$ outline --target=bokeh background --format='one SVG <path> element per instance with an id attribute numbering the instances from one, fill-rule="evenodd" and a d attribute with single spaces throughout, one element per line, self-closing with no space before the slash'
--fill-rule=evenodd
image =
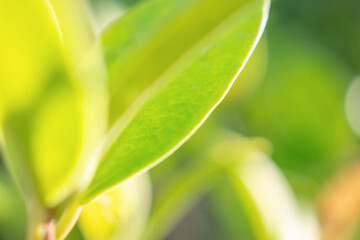
<path id="1" fill-rule="evenodd" d="M 307 239 L 360 239 L 360 76 L 360 26 L 360 0 L 273 0 L 268 24 L 262 39 L 239 78 L 224 101 L 200 130 L 175 154 L 150 172 L 153 191 L 153 208 L 150 214 L 151 225 L 147 227 L 143 239 L 193 240 L 242 239 L 269 239 L 261 229 L 267 228 L 254 216 L 262 210 L 250 211 L 255 203 L 273 210 L 266 217 L 274 222 L 282 221 L 278 231 L 286 232 L 288 224 L 294 222 L 287 215 L 287 201 L 295 203 L 302 220 L 298 227 L 306 233 Z M 229 175 L 213 174 L 212 163 L 219 142 L 224 142 L 224 135 L 235 135 L 243 140 L 238 144 L 231 145 L 226 143 L 224 149 L 235 149 L 241 152 L 246 160 L 246 150 L 261 149 L 266 155 L 271 165 L 269 169 L 263 165 L 248 169 L 248 174 L 253 175 L 254 168 L 259 173 L 253 186 L 270 190 L 251 195 L 253 202 L 249 202 L 234 184 L 234 179 Z M 2 164 L 0 164 L 0 239 L 23 239 L 26 219 L 23 203 Z M 88 7 L 98 34 L 113 19 L 141 4 L 141 0 L 89 0 Z M 69 239 L 84 239 L 84 228 L 76 227 Z M 282 239 L 294 239 L 291 234 L 296 234 L 295 230 Z M 274 173 L 281 184 L 274 182 Z M 279 196 L 285 191 L 287 195 Z M 276 190 L 282 187 L 286 190 Z"/>

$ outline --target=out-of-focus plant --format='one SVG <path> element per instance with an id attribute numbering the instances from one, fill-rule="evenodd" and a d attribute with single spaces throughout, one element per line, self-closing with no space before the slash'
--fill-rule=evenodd
<path id="1" fill-rule="evenodd" d="M 151 190 L 150 179 L 148 175 L 144 174 L 126 181 L 109 192 L 100 196 L 90 204 L 86 205 L 82 211 L 79 221 L 79 225 L 84 236 L 87 240 L 106 239 L 138 239 L 145 227 L 151 204 Z"/>
<path id="2" fill-rule="evenodd" d="M 360 192 L 357 187 L 360 181 L 359 174 L 360 169 L 359 162 L 356 161 L 339 172 L 327 185 L 321 193 L 321 197 L 319 203 L 319 216 L 322 227 L 322 239 L 326 240 L 345 239 L 358 239 L 359 235 L 357 228 L 358 227 L 360 211 L 359 205 L 360 199 Z"/>
<path id="3" fill-rule="evenodd" d="M 8 174 L 1 169 L 0 176 L 0 230 L 0 235 L 2 239 L 22 239 L 24 235 L 25 230 L 25 226 L 26 214 L 23 202 L 13 182 Z"/>
<path id="4" fill-rule="evenodd" d="M 188 172 L 178 179 L 193 181 L 185 185 L 192 186 L 186 190 L 182 188 L 181 180 L 167 191 L 160 196 L 173 195 L 172 199 L 182 199 L 175 204 L 178 211 L 170 212 L 171 207 L 161 207 L 162 203 L 168 202 L 160 197 L 154 204 L 154 209 L 147 232 L 156 239 L 161 239 L 177 223 L 183 224 L 177 229 L 191 228 L 191 225 L 202 226 L 191 220 L 191 214 L 182 223 L 181 219 L 192 209 L 196 212 L 199 207 L 198 202 L 203 207 L 213 201 L 209 211 L 213 211 L 214 217 L 209 224 L 213 224 L 209 234 L 201 237 L 212 236 L 220 232 L 221 235 L 212 239 L 265 239 L 264 235 L 260 235 L 257 231 L 261 231 L 261 220 L 254 224 L 252 220 L 246 218 L 249 207 L 244 201 L 240 203 L 234 200 L 237 195 L 230 177 L 212 177 L 198 179 L 206 168 L 205 164 L 198 167 L 199 158 L 193 157 L 222 141 L 213 131 L 224 126 L 250 136 L 266 136 L 274 145 L 274 153 L 272 157 L 277 166 L 285 175 L 280 177 L 285 182 L 281 191 L 287 192 L 290 186 L 295 193 L 300 206 L 295 211 L 300 220 L 289 223 L 294 226 L 298 225 L 307 235 L 300 235 L 304 239 L 320 239 L 323 233 L 336 224 L 330 219 L 324 225 L 322 216 L 318 225 L 316 217 L 317 200 L 323 188 L 336 172 L 351 161 L 356 151 L 357 141 L 346 120 L 344 103 L 347 86 L 352 78 L 352 73 L 340 59 L 335 55 L 307 39 L 305 34 L 291 30 L 298 28 L 271 24 L 267 36 L 269 53 L 254 53 L 243 72 L 251 80 L 265 75 L 263 82 L 248 98 L 243 99 L 239 98 L 246 85 L 238 85 L 233 87 L 221 108 L 217 111 L 201 130 L 178 152 L 173 160 L 167 162 L 153 170 L 155 186 L 160 185 L 167 175 L 166 171 L 171 171 L 169 180 L 183 168 Z M 348 112 L 352 117 L 353 127 L 356 127 L 357 105 L 357 81 L 353 82 L 347 97 Z M 272 206 L 271 201 L 276 187 L 269 184 L 268 188 L 254 198 L 257 203 L 251 206 L 261 208 L 261 200 L 270 199 L 265 207 Z M 351 205 L 341 204 L 339 210 L 334 210 L 337 215 L 352 213 L 352 220 L 343 222 L 353 224 L 358 212 L 344 209 Z M 277 222 L 281 215 L 289 211 L 279 206 L 267 221 Z M 276 239 L 295 239 L 300 234 L 290 230 L 287 235 L 277 235 Z M 263 58 L 268 56 L 267 70 L 260 68 L 250 68 L 260 62 L 266 62 Z M 355 198 L 348 201 L 356 202 L 357 190 L 347 188 Z M 175 232 L 173 236 L 186 236 L 187 233 Z M 338 198 L 333 201 L 340 201 L 345 196 L 337 194 Z M 232 148 L 246 149 L 245 144 Z M 264 51 L 264 45 L 259 45 L 257 50 Z M 219 159 L 226 159 L 226 150 Z M 326 208 L 332 214 L 332 204 Z M 208 196 L 209 189 L 216 191 Z M 352 226 L 344 226 L 345 231 Z M 295 199 L 294 195 L 289 197 L 285 198 Z M 302 225 L 303 220 L 309 224 Z M 197 169 L 192 172 L 186 169 Z M 326 225 L 326 229 L 318 229 Z M 264 177 L 264 181 L 271 181 Z M 242 180 L 238 184 L 245 184 Z M 195 190 L 198 186 L 202 190 Z M 237 99 L 243 102 L 236 103 Z M 258 174 L 254 170 L 253 175 Z M 266 185 L 260 181 L 257 183 Z"/>
<path id="5" fill-rule="evenodd" d="M 233 133 L 220 133 L 204 154 L 193 155 L 191 159 L 196 163 L 175 174 L 162 188 L 160 195 L 154 204 L 150 219 L 142 239 L 163 239 L 188 211 L 208 193 L 216 188 L 223 189 L 226 178 L 230 182 L 229 186 L 235 194 L 229 198 L 234 201 L 228 210 L 233 214 L 230 220 L 238 231 L 243 223 L 239 221 L 233 221 L 240 219 L 235 215 L 242 214 L 236 210 L 242 205 L 245 212 L 245 221 L 250 225 L 251 237 L 245 237 L 243 231 L 233 232 L 228 238 L 220 237 L 224 239 L 242 238 L 249 239 L 281 239 L 285 240 L 296 239 L 302 239 L 315 240 L 319 239 L 319 230 L 315 214 L 311 209 L 306 210 L 301 207 L 282 173 L 268 156 L 271 147 L 266 140 L 259 138 L 248 139 Z M 218 201 L 216 205 L 222 214 L 226 213 L 226 204 L 228 204 L 223 195 L 217 194 Z"/>
<path id="6" fill-rule="evenodd" d="M 301 1 L 293 0 L 285 1 L 281 0 L 276 2 L 277 6 L 274 12 L 280 22 L 292 25 L 296 24 L 299 29 L 306 30 L 311 35 L 312 39 L 325 46 L 334 53 L 346 61 L 347 65 L 355 71 L 360 72 L 360 65 L 358 58 L 360 51 L 358 44 L 360 40 L 360 16 L 358 12 L 360 8 L 360 2 L 356 0 L 333 0 L 329 1 L 325 0 L 320 0 L 316 1 L 308 0 Z"/>
<path id="7" fill-rule="evenodd" d="M 84 207 L 79 227 L 87 238 L 94 239 L 118 232 L 128 234 L 116 225 L 122 221 L 125 213 L 119 202 L 130 202 L 131 195 L 121 196 L 126 185 L 116 186 L 135 174 L 146 171 L 166 158 L 178 148 L 198 129 L 224 97 L 246 63 L 260 38 L 268 18 L 269 0 L 218 1 L 212 0 L 155 0 L 142 3 L 114 22 L 97 39 L 94 33 L 81 1 L 67 0 L 25 0 L 20 3 L 0 0 L 0 35 L 7 37 L 0 40 L 0 119 L 1 147 L 5 157 L 6 164 L 23 195 L 28 213 L 27 239 L 64 239 L 75 224 Z M 97 232 L 91 220 L 95 214 L 103 228 Z"/>
<path id="8" fill-rule="evenodd" d="M 274 160 L 285 173 L 299 197 L 315 200 L 318 192 L 325 183 L 354 153 L 356 149 L 356 139 L 346 119 L 344 103 L 347 87 L 353 76 L 349 68 L 340 60 L 330 52 L 306 39 L 306 34 L 298 33 L 293 31 L 296 27 L 278 26 L 266 35 L 270 45 L 267 75 L 262 84 L 254 94 L 237 105 L 226 109 L 229 114 L 237 112 L 237 121 L 228 123 L 234 128 L 246 135 L 255 136 L 262 136 L 270 140 L 274 147 Z"/>

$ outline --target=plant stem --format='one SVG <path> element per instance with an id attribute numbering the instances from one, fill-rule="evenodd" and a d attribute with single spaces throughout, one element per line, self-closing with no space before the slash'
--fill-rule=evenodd
<path id="1" fill-rule="evenodd" d="M 56 235 L 54 217 L 52 211 L 44 209 L 37 201 L 33 200 L 28 201 L 27 211 L 28 225 L 27 236 L 27 240 L 56 240 Z"/>
<path id="2" fill-rule="evenodd" d="M 34 199 L 29 199 L 27 202 L 27 220 L 28 224 L 27 229 L 27 240 L 61 240 L 65 239 L 75 225 L 78 218 L 81 212 L 82 207 L 79 203 L 78 199 L 73 199 L 69 205 L 61 213 L 60 218 L 57 217 L 57 209 L 48 209 Z"/>
<path id="3" fill-rule="evenodd" d="M 71 231 L 80 215 L 82 208 L 81 204 L 80 206 L 77 200 L 74 200 L 72 204 L 66 209 L 59 220 L 57 224 L 56 231 L 56 239 L 62 240 L 66 238 L 67 236 Z"/>
<path id="4" fill-rule="evenodd" d="M 53 219 L 48 220 L 45 224 L 45 233 L 44 240 L 56 240 L 56 229 L 55 224 Z"/>

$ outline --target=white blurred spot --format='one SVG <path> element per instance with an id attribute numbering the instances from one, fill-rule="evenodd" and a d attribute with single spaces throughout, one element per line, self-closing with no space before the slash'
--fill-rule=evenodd
<path id="1" fill-rule="evenodd" d="M 354 132 L 359 136 L 360 136 L 360 77 L 357 77 L 351 84 L 348 90 L 346 97 L 345 103 L 346 115 L 349 123 Z"/>

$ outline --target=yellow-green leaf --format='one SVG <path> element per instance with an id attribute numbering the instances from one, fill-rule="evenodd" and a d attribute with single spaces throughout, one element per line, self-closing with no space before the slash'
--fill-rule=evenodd
<path id="1" fill-rule="evenodd" d="M 184 143 L 200 126 L 224 97 L 254 49 L 262 33 L 268 16 L 269 2 L 265 0 L 225 0 L 220 2 L 216 0 L 154 0 L 141 4 L 106 30 L 103 39 L 109 75 L 110 98 L 110 123 L 116 122 L 111 130 L 106 149 L 94 178 L 84 196 L 84 203 L 137 172 L 146 170 L 163 160 Z M 136 98 L 138 91 L 145 91 L 140 97 Z"/>
<path id="2" fill-rule="evenodd" d="M 85 61 L 79 61 L 78 67 L 74 60 L 73 53 L 64 42 L 63 25 L 58 21 L 56 13 L 48 1 L 40 0 L 25 0 L 20 3 L 12 1 L 0 0 L 0 36 L 7 36 L 0 39 L 0 130 L 2 147 L 6 155 L 7 164 L 18 183 L 27 196 L 38 201 L 49 207 L 53 207 L 77 190 L 83 178 L 84 166 L 99 139 L 102 134 L 98 129 L 104 129 L 104 123 L 103 119 L 106 112 L 102 112 L 98 109 L 105 109 L 103 100 L 104 96 L 101 77 L 101 66 L 95 65 L 102 60 L 97 61 L 94 53 Z M 92 63 L 91 73 L 83 70 Z M 96 76 L 89 79 L 90 74 Z M 94 97 L 98 99 L 91 101 Z"/>
<path id="3" fill-rule="evenodd" d="M 107 239 L 119 239 L 134 240 L 138 239 L 145 227 L 150 210 L 152 197 L 151 184 L 148 174 L 144 174 L 131 179 L 118 186 L 108 193 L 101 196 L 94 201 L 84 207 L 79 219 L 79 223 L 82 233 L 88 240 Z"/>

